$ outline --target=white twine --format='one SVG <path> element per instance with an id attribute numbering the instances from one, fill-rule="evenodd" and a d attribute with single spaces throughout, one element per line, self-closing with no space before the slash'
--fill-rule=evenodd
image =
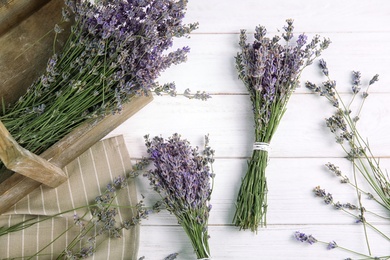
<path id="1" fill-rule="evenodd" d="M 269 143 L 261 142 L 255 142 L 253 145 L 253 150 L 259 150 L 268 152 L 272 149 L 271 148 Z"/>

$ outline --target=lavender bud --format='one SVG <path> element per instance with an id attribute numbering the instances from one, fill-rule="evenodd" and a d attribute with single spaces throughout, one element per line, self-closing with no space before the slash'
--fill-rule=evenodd
<path id="1" fill-rule="evenodd" d="M 326 62 L 324 61 L 326 60 L 320 59 L 319 61 L 319 65 L 324 75 L 327 76 L 329 75 L 329 73 Z"/>
<path id="2" fill-rule="evenodd" d="M 334 241 L 330 242 L 329 242 L 327 246 L 327 249 L 330 250 L 334 249 L 338 247 L 337 243 Z"/>
<path id="3" fill-rule="evenodd" d="M 369 82 L 369 85 L 371 85 L 375 83 L 375 82 L 379 80 L 379 75 L 377 74 L 375 75 L 374 76 Z"/>
<path id="4" fill-rule="evenodd" d="M 56 23 L 54 29 L 55 33 L 57 33 L 58 34 L 63 32 L 63 29 L 57 24 Z"/>

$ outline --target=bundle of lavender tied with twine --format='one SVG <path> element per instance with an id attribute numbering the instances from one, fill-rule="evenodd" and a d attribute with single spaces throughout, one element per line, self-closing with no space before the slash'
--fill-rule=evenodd
<path id="1" fill-rule="evenodd" d="M 271 39 L 266 37 L 266 29 L 262 26 L 257 26 L 254 35 L 255 41 L 251 44 L 247 43 L 247 37 L 245 29 L 241 31 L 239 43 L 241 50 L 236 57 L 236 66 L 239 78 L 243 81 L 249 93 L 253 107 L 255 126 L 255 141 L 251 158 L 248 164 L 248 170 L 242 182 L 237 199 L 233 223 L 241 229 L 250 229 L 257 232 L 258 226 L 266 226 L 267 200 L 267 184 L 265 176 L 271 140 L 285 112 L 291 95 L 299 83 L 299 79 L 303 69 L 312 63 L 331 42 L 327 39 L 320 40 L 318 34 L 307 44 L 307 36 L 303 34 L 299 35 L 296 43 L 292 43 L 293 33 L 293 20 L 288 19 L 282 37 L 286 42 L 285 46 L 279 43 L 281 37 L 275 36 Z"/>
<path id="2" fill-rule="evenodd" d="M 102 0 L 92 4 L 88 1 L 78 1 L 66 0 L 67 9 L 63 9 L 63 21 L 69 21 L 74 17 L 70 35 L 61 52 L 54 54 L 48 62 L 46 72 L 34 82 L 17 102 L 8 106 L 3 99 L 3 107 L 0 119 L 18 143 L 28 150 L 38 154 L 44 151 L 87 120 L 98 120 L 108 114 L 121 112 L 123 103 L 129 102 L 137 95 L 146 95 L 153 91 L 158 94 L 165 93 L 176 95 L 174 83 L 160 85 L 155 81 L 162 71 L 171 66 L 185 61 L 189 48 L 185 47 L 170 51 L 174 38 L 185 37 L 197 27 L 197 23 L 185 25 L 183 21 L 187 4 L 187 0 Z M 60 25 L 56 25 L 54 29 L 56 33 L 61 33 Z M 197 93 L 196 97 L 204 98 L 207 96 Z M 186 92 L 189 97 L 193 97 Z"/>
<path id="3" fill-rule="evenodd" d="M 211 207 L 209 203 L 213 187 L 214 174 L 212 168 L 214 151 L 209 146 L 208 135 L 205 139 L 205 147 L 201 155 L 197 148 L 192 148 L 187 140 L 183 139 L 178 134 L 174 134 L 169 139 L 165 140 L 161 137 L 156 136 L 150 141 L 149 136 L 145 136 L 145 142 L 149 156 L 154 165 L 154 169 L 148 171 L 145 175 L 149 180 L 152 187 L 161 195 L 163 203 L 168 211 L 176 216 L 178 222 L 183 228 L 190 239 L 198 259 L 211 259 L 208 238 L 208 220 Z"/>

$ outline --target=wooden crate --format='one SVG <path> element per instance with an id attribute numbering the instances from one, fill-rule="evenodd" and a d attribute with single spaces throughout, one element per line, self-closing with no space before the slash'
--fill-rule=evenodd
<path id="1" fill-rule="evenodd" d="M 0 96 L 8 104 L 17 100 L 26 90 L 29 85 L 44 71 L 48 58 L 52 55 L 53 33 L 47 34 L 61 18 L 61 9 L 63 5 L 63 0 L 11 0 L 1 2 L 0 7 Z M 131 102 L 123 106 L 123 110 L 120 114 L 108 116 L 98 122 L 87 122 L 73 131 L 40 155 L 39 163 L 33 167 L 52 167 L 62 168 L 126 120 L 152 101 L 152 95 L 133 98 Z M 29 177 L 7 170 L 0 173 L 0 215 L 29 193 L 44 183 L 46 179 L 38 181 L 42 176 L 35 170 L 24 167 L 20 172 L 31 177 Z M 30 157 L 22 149 L 20 153 L 16 144 L 12 142 L 12 137 L 6 135 L 6 139 L 0 140 L 0 151 L 2 146 L 4 151 L 9 152 L 11 148 L 16 151 L 16 157 L 24 162 L 33 158 L 35 164 L 34 154 Z M 67 38 L 70 25 L 64 24 L 64 33 L 60 34 L 58 40 L 58 48 L 61 48 L 61 43 Z M 0 129 L 5 134 L 7 129 Z"/>

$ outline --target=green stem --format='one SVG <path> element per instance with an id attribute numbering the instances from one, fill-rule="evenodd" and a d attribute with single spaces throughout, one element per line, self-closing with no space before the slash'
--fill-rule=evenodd
<path id="1" fill-rule="evenodd" d="M 248 170 L 241 184 L 236 203 L 236 212 L 233 221 L 235 225 L 240 227 L 240 229 L 250 229 L 254 232 L 260 227 L 266 226 L 267 198 L 267 191 L 268 193 L 266 178 L 265 174 L 268 161 L 268 152 L 256 150 L 253 151 L 251 160 L 249 161 Z"/>
<path id="2" fill-rule="evenodd" d="M 197 214 L 195 211 L 195 214 L 188 214 L 185 212 L 180 215 L 175 215 L 180 221 L 180 223 L 190 240 L 198 259 L 210 258 L 210 251 L 208 241 L 207 223 L 200 224 L 196 218 Z"/>

